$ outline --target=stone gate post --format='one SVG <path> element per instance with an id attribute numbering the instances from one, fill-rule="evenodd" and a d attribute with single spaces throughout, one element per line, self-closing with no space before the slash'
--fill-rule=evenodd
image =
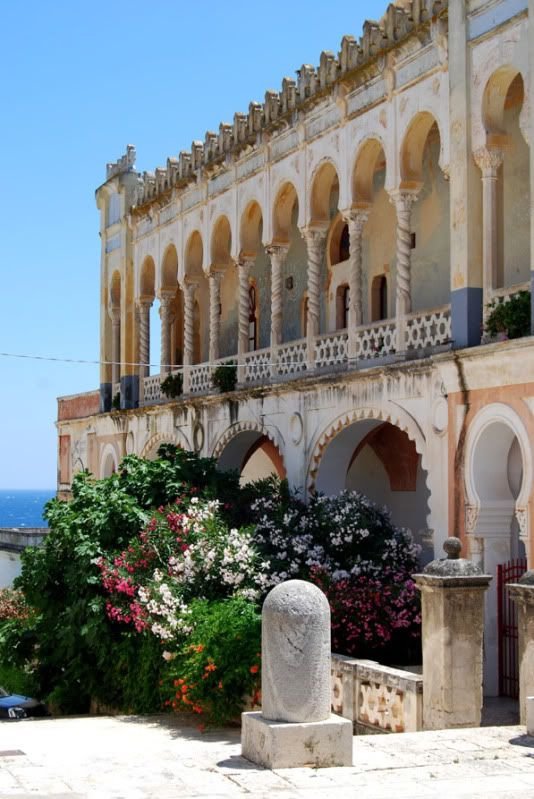
<path id="1" fill-rule="evenodd" d="M 492 578 L 484 574 L 472 561 L 460 558 L 461 542 L 456 537 L 445 540 L 444 549 L 449 557 L 429 563 L 421 574 L 413 575 L 417 587 L 421 591 L 422 614 L 423 676 L 423 730 L 480 726 L 483 700 L 483 657 L 484 595 Z"/>
<path id="2" fill-rule="evenodd" d="M 519 690 L 520 724 L 527 724 L 527 698 L 534 696 L 534 569 L 526 572 L 516 584 L 508 584 L 508 593 L 518 606 L 518 645 L 519 667 Z"/>

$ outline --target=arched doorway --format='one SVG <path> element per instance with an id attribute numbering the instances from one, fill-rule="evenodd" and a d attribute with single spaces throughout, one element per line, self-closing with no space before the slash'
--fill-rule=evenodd
<path id="1" fill-rule="evenodd" d="M 526 506 L 525 495 L 527 488 L 526 466 L 527 440 L 521 423 L 512 410 L 506 406 L 495 405 L 485 408 L 472 423 L 467 445 L 466 489 L 469 513 L 473 520 L 469 533 L 472 538 L 471 549 L 477 552 L 483 572 L 494 576 L 486 595 L 484 650 L 484 693 L 488 696 L 498 696 L 501 692 L 499 688 L 499 676 L 503 676 L 499 669 L 499 647 L 504 645 L 503 632 L 499 626 L 499 606 L 503 598 L 499 594 L 497 575 L 499 567 L 517 559 L 526 559 L 526 537 L 522 534 L 518 520 L 518 510 Z"/>
<path id="2" fill-rule="evenodd" d="M 314 486 L 316 490 L 327 495 L 335 495 L 345 489 L 361 492 L 380 507 L 386 507 L 395 525 L 409 529 L 414 539 L 421 547 L 421 560 L 423 564 L 432 559 L 433 551 L 429 521 L 430 512 L 429 503 L 430 492 L 427 486 L 427 473 L 414 443 L 405 432 L 395 425 L 375 418 L 360 420 L 346 426 L 334 435 L 323 451 Z"/>
<path id="3" fill-rule="evenodd" d="M 240 481 L 242 485 L 274 475 L 282 479 L 286 478 L 286 472 L 281 453 L 275 444 L 264 434 L 257 430 L 243 430 L 224 442 L 216 449 L 215 456 L 218 460 L 218 467 L 224 471 L 238 471 L 241 477 Z"/>

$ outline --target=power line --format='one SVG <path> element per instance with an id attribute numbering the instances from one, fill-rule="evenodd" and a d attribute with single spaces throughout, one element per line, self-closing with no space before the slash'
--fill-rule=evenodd
<path id="1" fill-rule="evenodd" d="M 74 364 L 80 364 L 102 366 L 137 367 L 146 367 L 170 370 L 183 369 L 192 369 L 198 366 L 202 366 L 214 368 L 236 366 L 237 362 L 230 363 L 226 362 L 203 362 L 200 364 L 192 364 L 188 365 L 180 364 L 170 364 L 131 362 L 116 362 L 109 360 L 102 361 L 98 360 L 80 359 L 20 353 L 16 353 L 0 352 L 0 357 L 18 359 Z M 295 366 L 302 365 L 302 361 L 284 361 L 284 366 Z M 268 366 L 278 366 L 279 362 L 263 361 L 261 365 Z"/>

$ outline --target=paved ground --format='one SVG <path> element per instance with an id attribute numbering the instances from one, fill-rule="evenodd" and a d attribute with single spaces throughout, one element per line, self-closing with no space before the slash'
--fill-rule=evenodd
<path id="1" fill-rule="evenodd" d="M 0 723 L 0 798 L 43 797 L 50 799 L 188 799 L 192 797 L 257 797 L 261 799 L 323 799 L 353 797 L 360 799 L 423 799 L 434 797 L 485 799 L 497 796 L 501 799 L 534 799 L 534 739 L 526 736 L 522 727 L 488 727 L 479 729 L 354 737 L 354 767 L 341 769 L 286 769 L 273 772 L 258 769 L 240 757 L 239 730 L 225 730 L 200 734 L 196 728 L 167 717 L 88 717 Z"/>

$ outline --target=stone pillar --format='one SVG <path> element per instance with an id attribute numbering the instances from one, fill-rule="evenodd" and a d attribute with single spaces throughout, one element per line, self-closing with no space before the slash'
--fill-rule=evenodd
<path id="1" fill-rule="evenodd" d="M 221 285 L 221 273 L 213 269 L 209 275 L 209 297 L 210 305 L 209 328 L 209 360 L 212 365 L 219 357 L 220 322 L 221 306 L 220 283 Z"/>
<path id="2" fill-rule="evenodd" d="M 448 5 L 448 63 L 450 168 L 450 269 L 452 338 L 456 349 L 480 344 L 482 319 L 482 297 L 481 204 L 479 196 L 480 179 L 478 170 L 472 156 L 472 95 L 476 82 L 476 76 L 473 72 L 468 16 L 469 6 L 462 0 L 451 0 Z"/>
<path id="3" fill-rule="evenodd" d="M 183 364 L 184 368 L 183 375 L 183 390 L 184 394 L 190 392 L 191 371 L 194 355 L 194 301 L 197 282 L 186 280 L 184 288 L 184 341 Z"/>
<path id="4" fill-rule="evenodd" d="M 270 338 L 271 354 L 271 373 L 274 377 L 277 373 L 277 351 L 283 340 L 283 282 L 282 275 L 287 256 L 289 249 L 289 245 L 284 245 L 272 244 L 265 249 L 270 258 L 271 266 L 271 334 Z"/>
<path id="5" fill-rule="evenodd" d="M 138 318 L 139 328 L 138 326 L 139 336 L 139 374 L 141 378 L 148 377 L 150 372 L 150 309 L 153 301 L 149 298 L 141 297 L 137 302 Z"/>
<path id="6" fill-rule="evenodd" d="M 283 331 L 283 289 L 282 272 L 287 258 L 289 247 L 288 245 L 283 245 L 271 244 L 266 250 L 270 258 L 271 264 L 271 336 L 270 343 L 273 350 L 282 343 Z"/>
<path id="7" fill-rule="evenodd" d="M 427 730 L 480 726 L 483 700 L 483 655 L 484 595 L 492 578 L 484 574 L 472 561 L 460 558 L 461 542 L 456 538 L 448 538 L 443 547 L 449 558 L 432 561 L 421 573 L 413 576 L 417 587 L 421 591 L 422 616 L 423 678 L 423 728 Z"/>
<path id="8" fill-rule="evenodd" d="M 275 587 L 267 596 L 262 609 L 262 712 L 242 713 L 242 755 L 254 762 L 271 769 L 311 765 L 318 767 L 352 765 L 352 721 L 331 714 L 331 676 L 330 609 L 325 595 L 314 584 L 299 580 L 290 580 Z"/>
<path id="9" fill-rule="evenodd" d="M 498 183 L 498 172 L 503 160 L 503 154 L 501 150 L 496 148 L 483 148 L 474 153 L 475 161 L 482 174 L 482 186 L 483 216 L 482 239 L 483 275 L 483 296 L 484 310 L 491 297 L 493 289 L 497 288 L 498 278 L 498 219 L 497 215 L 498 205 L 497 193 Z"/>
<path id="10" fill-rule="evenodd" d="M 171 349 L 170 345 L 171 339 L 171 325 L 173 316 L 172 307 L 172 303 L 176 292 L 164 291 L 160 292 L 160 307 L 159 311 L 161 322 L 161 353 L 160 358 L 161 360 L 160 371 L 162 375 L 168 374 L 171 370 Z"/>
<path id="11" fill-rule="evenodd" d="M 407 349 L 406 334 L 406 315 L 412 312 L 411 269 L 411 219 L 412 207 L 418 196 L 419 188 L 399 189 L 389 193 L 396 208 L 397 220 L 396 247 L 396 313 L 397 335 L 397 352 L 403 352 Z"/>
<path id="12" fill-rule="evenodd" d="M 111 307 L 109 312 L 112 323 L 112 346 L 111 350 L 112 370 L 112 395 L 115 390 L 115 385 L 120 382 L 120 351 L 121 347 L 120 330 L 120 308 L 116 307 Z"/>
<path id="13" fill-rule="evenodd" d="M 249 274 L 251 268 L 254 264 L 256 258 L 244 256 L 238 264 L 239 296 L 238 321 L 238 368 L 237 383 L 244 383 L 245 377 L 245 355 L 248 351 L 249 347 L 249 317 L 250 313 L 249 286 Z"/>
<path id="14" fill-rule="evenodd" d="M 527 724 L 527 716 L 528 698 L 534 696 L 534 570 L 530 570 L 523 575 L 517 584 L 508 584 L 508 595 L 516 602 L 518 609 L 518 643 L 519 665 L 519 689 L 520 723 L 523 725 Z"/>
<path id="15" fill-rule="evenodd" d="M 363 324 L 362 256 L 362 241 L 363 231 L 369 215 L 369 206 L 352 209 L 344 215 L 344 219 L 348 223 L 350 244 L 349 267 L 349 297 L 348 336 L 349 358 L 356 358 L 356 343 L 355 328 Z"/>
<path id="16" fill-rule="evenodd" d="M 321 284 L 321 272 L 325 256 L 327 233 L 327 228 L 321 227 L 308 227 L 301 230 L 306 243 L 308 267 L 307 269 L 308 281 L 307 285 L 308 293 L 307 332 L 307 359 L 309 372 L 315 368 L 315 339 L 320 331 L 320 306 Z"/>

